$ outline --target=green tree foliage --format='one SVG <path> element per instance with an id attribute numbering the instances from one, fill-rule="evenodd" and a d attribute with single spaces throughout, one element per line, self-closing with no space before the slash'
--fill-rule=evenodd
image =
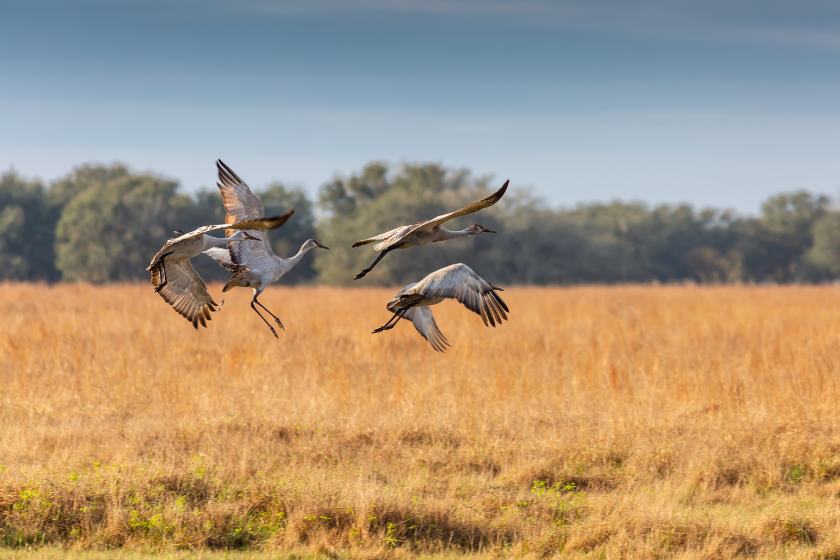
<path id="1" fill-rule="evenodd" d="M 813 245 L 806 255 L 806 265 L 812 279 L 840 278 L 840 212 L 825 213 L 815 221 L 813 228 Z"/>
<path id="2" fill-rule="evenodd" d="M 317 201 L 321 211 L 316 223 L 314 205 L 303 192 L 277 183 L 257 192 L 269 216 L 297 210 L 285 227 L 269 233 L 273 251 L 284 258 L 294 255 L 305 240 L 313 237 L 333 249 L 301 262 L 284 281 L 290 283 L 318 281 L 346 285 L 403 285 L 451 263 L 464 262 L 497 284 L 554 284 L 674 281 L 721 282 L 798 282 L 825 281 L 840 277 L 840 213 L 830 210 L 828 198 L 801 191 L 781 194 L 766 201 L 758 217 L 743 217 L 727 211 L 668 205 L 650 207 L 642 203 L 588 204 L 569 209 L 554 209 L 525 191 L 513 189 L 493 207 L 445 224 L 455 230 L 477 223 L 498 232 L 390 253 L 362 282 L 353 282 L 354 275 L 377 258 L 370 245 L 351 250 L 352 242 L 450 211 L 488 195 L 493 189 L 486 178 L 474 178 L 464 169 L 447 169 L 437 164 L 405 165 L 395 169 L 376 161 L 357 174 L 337 178 L 322 187 Z M 82 165 L 47 188 L 7 172 L 0 179 L 0 280 L 81 280 L 97 282 L 149 279 L 144 267 L 176 228 L 187 232 L 202 225 L 224 222 L 225 214 L 220 194 L 214 187 L 191 196 L 179 193 L 177 183 L 151 175 L 138 175 L 119 164 L 110 166 Z M 192 263 L 206 280 L 226 280 L 230 275 L 208 257 L 199 256 Z"/>
<path id="3" fill-rule="evenodd" d="M 827 212 L 828 200 L 825 196 L 816 196 L 804 191 L 798 191 L 791 193 L 778 195 L 770 199 L 762 205 L 762 213 L 760 218 L 747 221 L 740 248 L 743 255 L 743 274 L 747 280 L 785 282 L 796 280 L 807 280 L 813 274 L 805 257 L 813 244 L 813 229 L 816 222 Z"/>
<path id="4" fill-rule="evenodd" d="M 797 236 L 797 252 L 784 258 L 801 259 L 809 247 L 809 221 L 819 216 L 825 202 L 823 198 L 804 199 L 797 193 L 782 196 L 788 206 L 771 201 L 761 221 L 738 218 L 733 212 L 708 209 L 697 211 L 688 205 L 650 207 L 641 203 L 590 204 L 567 210 L 555 210 L 524 192 L 511 191 L 494 207 L 446 224 L 452 229 L 460 229 L 476 222 L 502 235 L 486 234 L 389 254 L 363 282 L 392 285 L 415 281 L 431 271 L 454 262 L 463 262 L 500 283 L 553 284 L 670 281 L 720 282 L 755 279 L 755 272 L 744 265 L 744 253 L 750 250 L 746 240 L 758 222 L 784 239 L 786 230 Z M 392 178 L 386 165 L 374 162 L 358 175 L 336 179 L 322 188 L 319 201 L 326 215 L 319 225 L 325 242 L 339 246 L 452 210 L 487 195 L 490 190 L 485 180 L 473 180 L 466 171 L 448 171 L 436 165 L 403 166 Z M 354 274 L 374 261 L 376 254 L 368 246 L 336 252 L 318 260 L 321 281 L 350 285 Z M 791 276 L 779 279 L 785 281 L 799 278 Z"/>
<path id="5" fill-rule="evenodd" d="M 50 281 L 58 279 L 53 250 L 53 238 L 56 219 L 56 214 L 49 205 L 44 187 L 39 182 L 28 182 L 20 178 L 13 171 L 0 175 L 0 264 L 0 280 L 41 280 Z"/>
<path id="6" fill-rule="evenodd" d="M 64 208 L 56 229 L 56 246 L 57 266 L 65 279 L 98 282 L 134 280 L 146 277 L 145 269 L 151 258 L 169 236 L 170 230 L 176 227 L 178 214 L 193 203 L 190 197 L 176 193 L 178 183 L 147 175 L 129 175 L 104 182 L 95 182 L 74 196 Z"/>

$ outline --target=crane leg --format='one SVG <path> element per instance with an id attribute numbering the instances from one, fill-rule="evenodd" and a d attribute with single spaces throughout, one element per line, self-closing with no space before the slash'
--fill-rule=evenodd
<path id="1" fill-rule="evenodd" d="M 392 317 L 386 324 L 378 328 L 372 332 L 372 334 L 382 332 L 386 330 L 392 329 L 397 323 L 401 319 L 411 306 L 399 310 L 401 311 L 396 312 Z M 391 321 L 395 321 L 392 324 Z M 393 320 L 396 318 L 396 321 Z"/>
<path id="2" fill-rule="evenodd" d="M 262 304 L 257 300 L 255 295 L 254 302 L 261 307 L 274 318 L 276 322 L 280 327 L 281 329 L 285 330 L 284 326 L 283 325 L 279 318 L 276 316 Z"/>
<path id="3" fill-rule="evenodd" d="M 279 339 L 279 338 L 274 328 L 259 312 L 254 305 L 256 298 L 254 298 L 251 303 L 251 307 L 266 324 L 270 329 L 272 333 L 275 337 Z"/>
<path id="4" fill-rule="evenodd" d="M 166 256 L 171 255 L 171 252 L 163 255 L 160 260 L 158 264 L 159 272 L 160 276 L 163 278 L 163 282 L 154 289 L 155 293 L 159 293 L 163 287 L 167 284 L 168 280 L 166 274 L 165 263 L 164 263 Z"/>
<path id="5" fill-rule="evenodd" d="M 374 262 L 367 268 L 362 270 L 354 279 L 357 280 L 363 277 L 375 267 L 378 263 L 391 249 L 386 249 L 385 251 L 381 252 Z"/>

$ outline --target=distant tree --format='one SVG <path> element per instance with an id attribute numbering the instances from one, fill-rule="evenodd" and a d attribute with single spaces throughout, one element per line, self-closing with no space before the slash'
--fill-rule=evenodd
<path id="1" fill-rule="evenodd" d="M 59 275 L 54 263 L 53 241 L 56 216 L 49 206 L 44 186 L 37 182 L 29 182 L 22 179 L 13 172 L 8 172 L 0 176 L 0 263 L 0 280 L 8 280 L 53 281 L 58 279 Z"/>
<path id="2" fill-rule="evenodd" d="M 57 227 L 56 240 L 57 266 L 66 280 L 83 280 L 93 282 L 122 281 L 146 278 L 145 267 L 176 226 L 179 213 L 193 204 L 191 198 L 177 193 L 177 183 L 150 175 L 128 175 L 106 182 L 92 184 L 74 196 L 64 208 Z"/>
<path id="3" fill-rule="evenodd" d="M 51 205 L 61 210 L 71 199 L 92 185 L 108 183 L 116 179 L 127 177 L 129 173 L 127 167 L 121 164 L 115 164 L 108 166 L 85 164 L 76 168 L 69 174 L 51 184 L 49 191 L 49 200 Z"/>
<path id="4" fill-rule="evenodd" d="M 813 245 L 806 256 L 806 260 L 811 266 L 811 279 L 840 278 L 840 212 L 831 212 L 822 215 L 815 223 L 813 230 Z"/>
<path id="5" fill-rule="evenodd" d="M 808 267 L 804 259 L 813 244 L 813 229 L 816 222 L 826 213 L 829 200 L 824 196 L 816 196 L 805 191 L 798 191 L 773 197 L 763 204 L 761 218 L 747 221 L 745 234 L 739 248 L 743 255 L 743 271 L 748 280 L 786 282 L 798 279 L 802 280 L 807 279 Z"/>

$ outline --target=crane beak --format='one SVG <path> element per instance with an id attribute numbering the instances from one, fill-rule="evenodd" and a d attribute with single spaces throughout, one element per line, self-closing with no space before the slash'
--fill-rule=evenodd
<path id="1" fill-rule="evenodd" d="M 244 237 L 249 240 L 261 241 L 262 240 L 258 238 L 251 235 L 246 232 L 243 231 Z"/>
<path id="2" fill-rule="evenodd" d="M 492 230 L 486 229 L 484 229 L 483 233 L 497 233 L 497 232 Z"/>
<path id="3" fill-rule="evenodd" d="M 321 248 L 329 250 L 329 248 L 321 244 L 316 241 L 315 242 L 316 246 L 319 248 Z"/>

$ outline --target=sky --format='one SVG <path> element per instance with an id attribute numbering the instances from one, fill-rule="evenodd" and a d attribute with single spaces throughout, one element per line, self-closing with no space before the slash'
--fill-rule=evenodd
<path id="1" fill-rule="evenodd" d="M 528 189 L 556 207 L 617 199 L 723 207 L 754 214 L 770 195 L 802 188 L 840 198 L 840 3 L 834 1 L 720 0 L 557 1 L 467 0 L 270 1 L 266 0 L 1 0 L 0 11 L 0 168 L 50 181 L 81 164 L 117 162 L 179 180 L 187 192 L 215 185 L 215 158 L 221 158 L 255 189 L 277 180 L 315 194 L 326 181 L 358 172 L 370 161 L 439 163 Z"/>

